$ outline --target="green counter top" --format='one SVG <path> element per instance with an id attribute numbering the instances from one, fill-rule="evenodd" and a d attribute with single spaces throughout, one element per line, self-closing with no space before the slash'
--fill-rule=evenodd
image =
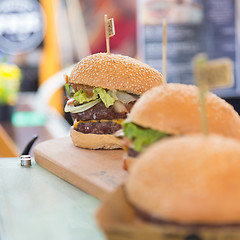
<path id="1" fill-rule="evenodd" d="M 99 200 L 91 196 L 59 178 L 42 168 L 32 161 L 32 167 L 26 168 L 20 166 L 20 158 L 0 158 L 0 239 L 3 240 L 45 240 L 49 239 L 54 240 L 68 240 L 82 239 L 101 240 L 105 239 L 102 233 L 97 227 L 95 219 L 95 213 L 99 205 Z"/>

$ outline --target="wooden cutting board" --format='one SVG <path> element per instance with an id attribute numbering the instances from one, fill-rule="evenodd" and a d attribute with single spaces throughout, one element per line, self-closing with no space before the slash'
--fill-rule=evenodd
<path id="1" fill-rule="evenodd" d="M 125 179 L 127 175 L 127 172 L 123 170 L 122 165 L 123 154 L 124 154 L 123 150 L 91 150 L 78 148 L 73 145 L 70 136 L 65 138 L 53 139 L 38 144 L 34 149 L 34 153 L 35 161 L 41 166 L 61 178 L 92 195 L 102 200 L 122 183 Z"/>

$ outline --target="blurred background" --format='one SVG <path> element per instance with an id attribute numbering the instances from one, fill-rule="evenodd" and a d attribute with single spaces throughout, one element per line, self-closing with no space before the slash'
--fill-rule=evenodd
<path id="1" fill-rule="evenodd" d="M 192 60 L 197 53 L 202 52 L 206 53 L 209 59 L 227 58 L 232 61 L 234 68 L 234 87 L 214 91 L 233 105 L 236 110 L 240 112 L 239 32 L 240 15 L 240 3 L 236 0 L 38 0 L 0 0 L 0 157 L 18 156 L 35 133 L 39 136 L 38 142 L 50 139 L 69 135 L 71 120 L 63 111 L 64 103 L 63 74 L 69 74 L 74 64 L 87 55 L 99 52 L 106 52 L 104 21 L 104 14 L 114 18 L 116 35 L 110 39 L 111 52 L 135 57 L 161 71 L 162 61 L 162 21 L 165 17 L 168 22 L 167 71 L 167 82 L 177 82 L 189 84 L 194 84 L 192 65 Z"/>

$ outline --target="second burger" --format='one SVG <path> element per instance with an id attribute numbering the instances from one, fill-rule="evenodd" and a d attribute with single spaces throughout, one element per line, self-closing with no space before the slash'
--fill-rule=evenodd
<path id="1" fill-rule="evenodd" d="M 129 168 L 131 164 L 135 161 L 137 156 L 153 143 L 159 140 L 170 136 L 192 134 L 201 132 L 201 126 L 199 108 L 199 95 L 198 88 L 192 85 L 178 84 L 167 84 L 166 89 L 162 86 L 154 88 L 145 93 L 133 107 L 127 119 L 123 124 L 124 140 L 125 149 L 127 151 L 124 163 L 125 170 Z M 240 139 L 240 117 L 230 104 L 209 91 L 206 97 L 206 106 L 208 123 L 210 132 L 233 138 Z"/>

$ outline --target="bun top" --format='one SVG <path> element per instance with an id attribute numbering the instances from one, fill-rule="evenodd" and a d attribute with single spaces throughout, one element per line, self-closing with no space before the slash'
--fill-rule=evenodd
<path id="1" fill-rule="evenodd" d="M 69 83 L 82 84 L 110 89 L 121 90 L 131 92 L 137 94 L 141 94 L 145 92 L 151 88 L 162 84 L 162 75 L 158 71 L 143 63 L 137 60 L 130 57 L 116 54 L 98 53 L 99 54 L 94 54 L 82 59 L 73 69 L 71 74 L 69 78 Z"/>
<path id="2" fill-rule="evenodd" d="M 167 84 L 167 87 L 160 86 L 152 89 L 143 94 L 133 107 L 128 117 L 127 121 L 130 121 L 147 128 L 149 127 L 153 129 L 172 134 L 182 134 L 197 133 L 201 132 L 201 124 L 199 108 L 199 97 L 198 88 L 192 85 L 176 84 Z M 218 97 L 214 94 L 209 92 L 206 96 L 206 100 L 207 116 L 210 132 L 240 139 L 240 117 L 230 104 Z"/>
<path id="3" fill-rule="evenodd" d="M 130 169 L 130 174 L 125 187 L 128 200 L 138 209 L 158 219 L 186 224 L 221 224 L 240 223 L 240 144 L 237 140 L 217 135 L 210 135 L 206 137 L 199 134 L 190 136 L 179 137 L 175 137 L 155 143 L 145 151 Z"/>

